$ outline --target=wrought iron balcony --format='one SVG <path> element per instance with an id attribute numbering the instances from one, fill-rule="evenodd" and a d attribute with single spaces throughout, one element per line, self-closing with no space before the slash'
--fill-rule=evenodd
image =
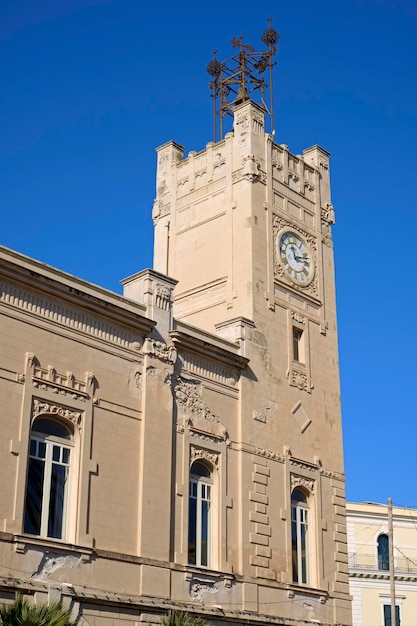
<path id="1" fill-rule="evenodd" d="M 389 573 L 389 560 L 388 556 L 379 556 L 376 554 L 349 553 L 349 571 L 364 571 L 385 573 Z M 414 561 L 402 556 L 394 556 L 394 570 L 396 574 L 417 574 L 417 562 Z"/>

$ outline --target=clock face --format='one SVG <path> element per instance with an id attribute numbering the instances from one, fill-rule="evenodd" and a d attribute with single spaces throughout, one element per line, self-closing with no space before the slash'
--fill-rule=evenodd
<path id="1" fill-rule="evenodd" d="M 305 284 L 311 281 L 314 271 L 314 267 L 310 252 L 299 235 L 291 231 L 286 231 L 281 236 L 279 243 L 279 254 L 281 262 L 290 278 L 295 282 L 301 284 Z"/>

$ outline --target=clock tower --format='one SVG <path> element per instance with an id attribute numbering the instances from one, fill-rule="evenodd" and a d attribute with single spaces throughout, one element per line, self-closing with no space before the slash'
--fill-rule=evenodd
<path id="1" fill-rule="evenodd" d="M 249 360 L 247 370 L 239 380 L 239 407 L 233 423 L 226 479 L 232 483 L 237 526 L 228 548 L 233 571 L 251 580 L 255 586 L 247 588 L 247 594 L 255 593 L 256 581 L 268 581 L 257 601 L 260 609 L 286 615 L 308 620 L 309 615 L 296 607 L 314 606 L 323 623 L 350 623 L 345 516 L 345 500 L 332 229 L 335 219 L 330 193 L 329 152 L 317 145 L 305 149 L 301 155 L 292 154 L 286 144 L 276 142 L 274 132 L 266 132 L 266 109 L 241 88 L 229 110 L 233 120 L 232 129 L 220 139 L 207 144 L 205 150 L 184 154 L 184 148 L 172 140 L 158 148 L 157 193 L 153 209 L 155 232 L 154 269 L 178 281 L 174 291 L 174 325 L 198 329 L 239 346 L 241 355 Z"/>

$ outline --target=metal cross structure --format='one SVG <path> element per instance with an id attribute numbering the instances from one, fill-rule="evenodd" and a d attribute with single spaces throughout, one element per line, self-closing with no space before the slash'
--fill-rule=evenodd
<path id="1" fill-rule="evenodd" d="M 219 127 L 219 140 L 224 137 L 224 119 L 226 115 L 232 115 L 235 106 L 248 99 L 252 99 L 256 91 L 260 99 L 260 104 L 269 116 L 271 126 L 270 131 L 274 136 L 273 96 L 272 81 L 272 70 L 275 63 L 273 57 L 277 53 L 279 33 L 271 27 L 272 18 L 268 18 L 268 29 L 263 34 L 261 40 L 269 49 L 262 51 L 256 51 L 254 47 L 243 42 L 243 36 L 231 40 L 232 45 L 238 49 L 237 53 L 222 63 L 216 58 L 216 51 L 213 52 L 213 58 L 207 66 L 207 71 L 211 76 L 210 88 L 214 102 L 214 141 L 218 141 L 218 125 Z M 269 84 L 265 82 L 264 75 L 269 68 Z M 269 91 L 269 106 L 265 103 L 266 91 Z"/>

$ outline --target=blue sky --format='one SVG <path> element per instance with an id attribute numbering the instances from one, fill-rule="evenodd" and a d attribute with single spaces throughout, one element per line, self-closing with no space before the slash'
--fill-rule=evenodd
<path id="1" fill-rule="evenodd" d="M 385 502 L 391 496 L 395 504 L 417 506 L 417 494 L 412 479 L 416 472 L 417 415 L 415 398 L 417 385 L 416 292 L 417 240 L 417 4 L 412 0 L 336 0 L 220 3 L 192 1 L 145 3 L 135 0 L 3 0 L 0 4 L 0 130 L 0 176 L 1 244 L 120 293 L 119 280 L 152 264 L 152 204 L 155 194 L 155 147 L 173 139 L 190 150 L 201 150 L 213 138 L 212 111 L 206 68 L 215 48 L 221 60 L 232 55 L 230 40 L 242 34 L 245 41 L 261 49 L 260 39 L 270 17 L 281 36 L 274 80 L 276 139 L 296 154 L 317 142 L 331 153 L 332 199 L 336 210 L 335 243 L 347 496 L 349 500 Z"/>

